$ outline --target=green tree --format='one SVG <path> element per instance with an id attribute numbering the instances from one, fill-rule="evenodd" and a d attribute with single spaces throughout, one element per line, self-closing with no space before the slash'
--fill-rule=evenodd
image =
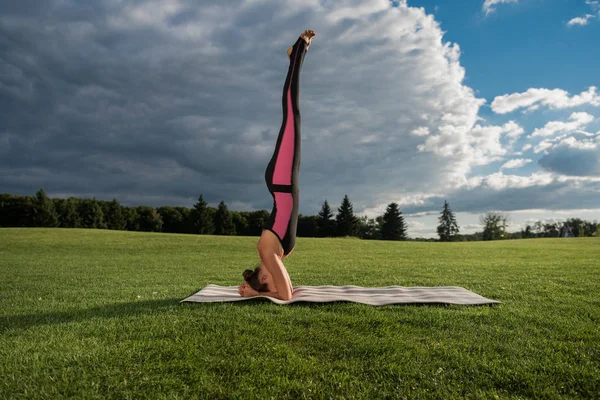
<path id="1" fill-rule="evenodd" d="M 329 205 L 327 200 L 325 200 L 320 211 L 318 215 L 317 223 L 318 233 L 320 237 L 329 237 L 334 235 L 334 224 L 335 222 L 333 218 L 334 214 Z"/>
<path id="2" fill-rule="evenodd" d="M 261 236 L 263 228 L 270 215 L 270 213 L 266 210 L 260 210 L 256 211 L 250 212 L 247 218 L 249 227 L 248 226 L 249 235 L 254 236 Z"/>
<path id="3" fill-rule="evenodd" d="M 238 236 L 244 236 L 248 234 L 248 231 L 249 225 L 247 220 L 246 217 L 239 212 L 235 211 L 232 211 L 231 214 L 232 220 L 235 227 L 235 231 Z"/>
<path id="4" fill-rule="evenodd" d="M 106 227 L 104 220 L 104 215 L 102 209 L 100 205 L 96 199 L 85 199 L 80 202 L 80 207 L 79 212 L 81 216 L 81 224 L 83 228 L 105 229 Z"/>
<path id="5" fill-rule="evenodd" d="M 181 214 L 181 222 L 176 229 L 175 232 L 182 233 L 187 233 L 191 234 L 195 233 L 193 223 L 191 216 L 192 209 L 185 207 L 178 206 L 173 208 Z"/>
<path id="6" fill-rule="evenodd" d="M 202 195 L 200 195 L 197 203 L 193 207 L 190 215 L 194 228 L 194 233 L 201 234 L 213 234 L 216 228 L 205 201 Z"/>
<path id="7" fill-rule="evenodd" d="M 136 207 L 123 207 L 122 211 L 126 222 L 126 231 L 139 231 L 140 227 L 139 216 Z"/>
<path id="8" fill-rule="evenodd" d="M 37 227 L 54 227 L 58 226 L 58 216 L 55 209 L 53 201 L 46 195 L 45 191 L 41 187 L 36 194 L 33 203 L 33 225 Z"/>
<path id="9" fill-rule="evenodd" d="M 147 206 L 138 206 L 137 211 L 139 223 L 139 230 L 147 232 L 160 232 L 162 228 L 163 223 L 162 219 L 160 215 L 155 208 Z"/>
<path id="10" fill-rule="evenodd" d="M 543 237 L 559 237 L 560 233 L 560 229 L 558 228 L 557 224 L 553 222 L 548 222 L 550 223 L 544 223 L 543 226 Z"/>
<path id="11" fill-rule="evenodd" d="M 107 213 L 105 217 L 107 228 L 113 230 L 123 230 L 126 225 L 126 220 L 123 214 L 122 208 L 119 202 L 114 198 L 108 205 L 107 209 Z"/>
<path id="12" fill-rule="evenodd" d="M 387 206 L 386 211 L 383 216 L 383 223 L 381 226 L 381 238 L 384 240 L 406 240 L 406 224 L 397 203 L 393 202 Z"/>
<path id="13" fill-rule="evenodd" d="M 382 222 L 382 216 L 377 216 L 379 217 L 369 219 L 367 216 L 364 216 L 359 219 L 360 223 L 359 235 L 362 239 L 371 240 L 376 240 L 381 239 L 381 235 L 380 230 Z"/>
<path id="14" fill-rule="evenodd" d="M 176 232 L 184 233 L 177 230 L 181 227 L 182 221 L 182 215 L 180 211 L 172 207 L 168 206 L 164 206 L 157 209 L 157 211 L 161 217 L 163 222 L 162 231 L 170 233 L 178 233 Z"/>
<path id="15" fill-rule="evenodd" d="M 215 235 L 236 235 L 235 226 L 233 222 L 232 216 L 227 207 L 224 201 L 221 201 L 214 216 Z"/>
<path id="16" fill-rule="evenodd" d="M 584 221 L 579 218 L 568 218 L 560 227 L 560 234 L 563 235 L 570 229 L 570 233 L 574 237 L 585 237 L 585 228 Z"/>
<path id="17" fill-rule="evenodd" d="M 7 227 L 12 226 L 11 221 L 10 209 L 12 205 L 13 200 L 12 199 L 12 195 L 8 194 L 0 194 L 0 227 Z"/>
<path id="18" fill-rule="evenodd" d="M 300 214 L 298 218 L 297 233 L 297 237 L 318 237 L 318 216 L 304 216 Z"/>
<path id="19" fill-rule="evenodd" d="M 22 196 L 5 194 L 3 195 L 0 220 L 0 226 L 7 227 L 28 227 L 33 226 L 32 220 L 33 214 L 33 196 Z"/>
<path id="20" fill-rule="evenodd" d="M 523 230 L 521 230 L 521 237 L 525 239 L 528 238 L 534 238 L 535 236 L 534 232 L 533 234 L 533 229 L 531 225 L 527 224 L 525 229 Z"/>
<path id="21" fill-rule="evenodd" d="M 597 220 L 592 222 L 585 220 L 587 221 L 583 221 L 583 224 L 584 236 L 589 237 L 593 236 L 597 228 L 598 224 Z"/>
<path id="22" fill-rule="evenodd" d="M 541 237 L 543 236 L 544 226 L 542 222 L 543 221 L 536 221 L 533 226 L 533 230 L 535 230 L 535 237 Z"/>
<path id="23" fill-rule="evenodd" d="M 449 202 L 445 201 L 443 210 L 439 219 L 440 224 L 438 225 L 437 230 L 439 236 L 441 241 L 446 242 L 453 241 L 459 232 L 459 228 L 456 221 L 454 214 L 450 208 L 448 203 Z"/>
<path id="24" fill-rule="evenodd" d="M 50 200 L 52 200 L 56 214 L 58 219 L 58 224 L 56 225 L 62 227 L 61 220 L 62 210 L 65 208 L 66 204 L 66 199 L 58 198 L 54 198 Z"/>
<path id="25" fill-rule="evenodd" d="M 359 223 L 358 218 L 354 215 L 353 211 L 353 207 L 347 195 L 345 195 L 340 207 L 338 209 L 338 213 L 336 217 L 336 225 L 337 235 L 342 237 L 347 236 L 356 236 L 358 232 L 359 227 Z"/>
<path id="26" fill-rule="evenodd" d="M 504 239 L 506 235 L 506 229 L 507 225 L 508 217 L 504 215 L 498 213 L 490 212 L 484 216 L 480 217 L 480 221 L 484 227 L 483 236 L 483 240 L 495 240 Z"/>
<path id="27" fill-rule="evenodd" d="M 70 196 L 65 202 L 61 211 L 60 218 L 60 226 L 67 228 L 80 228 L 82 223 L 80 214 L 79 209 L 79 205 L 80 201 L 76 198 Z"/>

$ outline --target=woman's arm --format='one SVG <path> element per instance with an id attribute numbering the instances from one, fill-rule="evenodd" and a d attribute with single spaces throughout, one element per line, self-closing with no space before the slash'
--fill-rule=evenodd
<path id="1" fill-rule="evenodd" d="M 271 274 L 275 288 L 272 297 L 276 297 L 283 300 L 289 300 L 292 298 L 293 290 L 292 284 L 286 269 L 281 260 L 284 255 L 284 251 L 278 238 L 274 233 L 269 230 L 265 229 L 262 234 L 257 244 L 257 249 L 259 257 L 267 270 Z"/>
<path id="2" fill-rule="evenodd" d="M 272 276 L 275 288 L 275 292 L 263 293 L 265 295 L 270 295 L 270 293 L 274 293 L 271 297 L 276 297 L 282 300 L 289 300 L 292 298 L 293 290 L 292 284 L 286 269 L 282 262 L 280 257 L 275 252 L 267 250 L 261 251 L 259 249 L 259 255 L 264 265 Z"/>
<path id="3" fill-rule="evenodd" d="M 239 286 L 238 287 L 238 292 L 242 297 L 246 297 L 267 296 L 277 298 L 283 300 L 287 300 L 285 299 L 280 298 L 278 292 L 258 292 L 248 285 L 248 283 L 246 283 Z"/>

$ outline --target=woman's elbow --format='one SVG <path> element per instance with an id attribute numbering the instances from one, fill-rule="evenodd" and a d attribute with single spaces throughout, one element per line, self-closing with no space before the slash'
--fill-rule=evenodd
<path id="1" fill-rule="evenodd" d="M 285 292 L 287 293 L 281 293 L 279 294 L 279 298 L 284 301 L 288 301 L 292 299 L 293 297 L 291 293 L 289 292 Z"/>

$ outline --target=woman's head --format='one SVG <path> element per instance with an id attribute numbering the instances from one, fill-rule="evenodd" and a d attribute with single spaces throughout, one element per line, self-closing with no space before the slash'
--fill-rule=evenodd
<path id="1" fill-rule="evenodd" d="M 274 287 L 271 274 L 268 271 L 261 263 L 253 270 L 248 269 L 243 272 L 243 276 L 245 281 L 255 290 L 259 292 L 271 292 Z"/>

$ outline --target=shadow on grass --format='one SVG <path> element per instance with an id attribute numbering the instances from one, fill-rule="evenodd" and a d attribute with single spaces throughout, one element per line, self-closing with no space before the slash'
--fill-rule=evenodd
<path id="1" fill-rule="evenodd" d="M 35 314 L 29 314 L 13 316 L 0 317 L 0 333 L 13 329 L 25 330 L 31 327 L 43 325 L 53 325 L 72 322 L 77 322 L 97 318 L 108 318 L 133 316 L 141 314 L 145 314 L 154 313 L 158 310 L 178 307 L 180 299 L 174 298 L 168 299 L 139 301 L 124 303 L 119 303 L 84 309 Z"/>
<path id="2" fill-rule="evenodd" d="M 169 309 L 175 309 L 184 305 L 190 308 L 215 308 L 234 305 L 244 308 L 248 307 L 265 306 L 299 308 L 327 309 L 338 312 L 343 309 L 352 310 L 356 307 L 371 307 L 388 310 L 401 308 L 406 306 L 415 307 L 438 307 L 452 309 L 472 308 L 468 306 L 442 303 L 409 303 L 375 306 L 347 301 L 319 302 L 297 302 L 284 305 L 280 305 L 264 298 L 259 298 L 229 302 L 181 302 L 177 297 L 159 300 L 150 300 L 111 304 L 84 309 L 43 313 L 0 317 L 0 334 L 9 330 L 24 330 L 32 327 L 46 325 L 56 325 L 66 323 L 83 321 L 98 318 L 109 318 L 128 317 L 143 314 L 154 314 Z M 494 306 L 494 304 L 488 304 L 483 306 Z"/>

